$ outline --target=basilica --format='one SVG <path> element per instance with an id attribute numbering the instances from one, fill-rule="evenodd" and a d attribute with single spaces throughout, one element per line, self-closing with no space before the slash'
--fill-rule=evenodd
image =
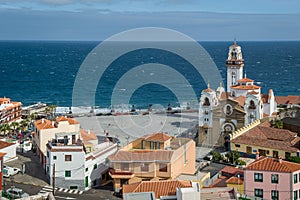
<path id="1" fill-rule="evenodd" d="M 230 137 L 230 134 L 236 130 L 258 119 L 268 116 L 272 116 L 276 110 L 277 105 L 275 99 L 272 89 L 269 90 L 268 94 L 261 94 L 261 87 L 254 84 L 254 80 L 247 77 L 243 71 L 244 67 L 244 61 L 241 47 L 234 40 L 234 44 L 229 47 L 228 59 L 226 60 L 227 74 L 227 90 L 226 92 L 221 82 L 219 87 L 215 90 L 211 88 L 209 84 L 207 88 L 202 91 L 199 104 L 199 116 L 198 139 L 198 145 L 218 146 L 222 146 L 228 149 Z"/>

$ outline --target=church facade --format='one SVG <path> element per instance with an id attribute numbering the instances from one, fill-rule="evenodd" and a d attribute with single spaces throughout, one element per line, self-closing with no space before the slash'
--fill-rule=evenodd
<path id="1" fill-rule="evenodd" d="M 227 90 L 226 92 L 222 84 L 215 90 L 210 87 L 209 83 L 207 88 L 202 91 L 199 103 L 199 116 L 198 139 L 198 145 L 219 146 L 223 146 L 227 150 L 228 150 L 230 139 L 230 134 L 236 130 L 258 119 L 261 119 L 266 116 L 271 116 L 276 110 L 277 105 L 275 99 L 272 89 L 270 89 L 268 94 L 261 94 L 261 87 L 254 84 L 254 80 L 247 78 L 243 71 L 244 65 L 244 59 L 243 59 L 241 46 L 237 45 L 236 40 L 229 48 L 228 57 L 226 61 L 227 75 Z"/>

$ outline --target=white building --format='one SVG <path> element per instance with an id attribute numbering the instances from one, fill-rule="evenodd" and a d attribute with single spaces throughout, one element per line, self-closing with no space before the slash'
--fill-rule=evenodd
<path id="1" fill-rule="evenodd" d="M 82 138 L 86 138 L 88 136 L 82 136 L 82 131 L 81 133 L 77 132 L 78 133 L 56 133 L 54 138 L 47 143 L 46 172 L 49 178 L 51 186 L 53 183 L 53 179 L 56 187 L 68 189 L 74 189 L 83 191 L 89 189 L 93 186 L 97 185 L 101 185 L 106 177 L 107 172 L 108 168 L 106 164 L 106 158 L 117 151 L 117 144 L 110 143 L 109 141 L 92 147 L 92 152 L 86 154 L 86 149 Z M 89 132 L 84 134 L 94 134 Z M 74 144 L 74 140 L 76 141 Z"/>
<path id="2" fill-rule="evenodd" d="M 54 121 L 52 121 L 45 119 L 41 119 L 34 122 L 34 130 L 33 145 L 33 149 L 37 151 L 36 152 L 39 157 L 40 161 L 43 165 L 44 169 L 46 169 L 46 145 L 48 141 L 54 138 L 56 133 L 74 133 L 71 140 L 74 145 L 76 142 L 75 134 L 77 134 L 80 130 L 80 124 L 76 120 L 62 116 L 59 116 L 61 117 L 57 117 Z"/>
<path id="3" fill-rule="evenodd" d="M 199 116 L 198 143 L 203 144 L 206 140 L 206 144 L 211 145 L 224 143 L 224 146 L 228 146 L 229 142 L 230 134 L 240 128 L 258 119 L 261 119 L 266 116 L 272 116 L 276 110 L 277 104 L 272 89 L 270 89 L 268 94 L 261 94 L 261 87 L 254 84 L 254 80 L 250 79 L 243 75 L 244 61 L 241 48 L 234 40 L 234 44 L 229 47 L 228 57 L 226 61 L 227 75 L 227 93 L 221 84 L 215 91 L 208 84 L 208 88 L 202 91 L 199 104 Z"/>
<path id="4" fill-rule="evenodd" d="M 5 154 L 3 158 L 3 163 L 5 163 L 15 159 L 17 159 L 16 153 L 16 149 L 18 145 L 19 144 L 4 141 L 0 141 L 0 151 L 1 153 L 5 153 Z"/>

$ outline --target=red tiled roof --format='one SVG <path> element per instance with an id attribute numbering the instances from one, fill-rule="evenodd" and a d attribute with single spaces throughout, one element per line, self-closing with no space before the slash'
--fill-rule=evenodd
<path id="1" fill-rule="evenodd" d="M 242 107 L 244 107 L 246 98 L 245 96 L 240 96 L 236 98 L 233 99 L 237 102 L 238 102 L 238 104 Z"/>
<path id="2" fill-rule="evenodd" d="M 79 122 L 71 118 L 68 118 L 64 116 L 58 116 L 60 117 L 56 117 L 55 121 L 57 122 L 64 121 L 68 121 L 70 125 L 71 124 L 79 124 Z"/>
<path id="3" fill-rule="evenodd" d="M 229 98 L 230 94 L 230 92 L 222 92 L 220 96 L 220 100 L 225 100 Z"/>
<path id="4" fill-rule="evenodd" d="M 226 187 L 226 180 L 229 179 L 225 176 L 221 176 L 213 182 L 209 187 Z"/>
<path id="5" fill-rule="evenodd" d="M 269 122 L 265 122 L 260 124 L 249 130 L 243 134 L 236 138 L 231 141 L 233 143 L 238 143 L 258 146 L 268 148 L 275 149 L 279 149 L 292 152 L 297 152 L 298 150 L 298 146 L 300 139 L 297 135 L 297 133 L 292 132 L 288 130 L 282 129 L 272 128 Z"/>
<path id="6" fill-rule="evenodd" d="M 89 131 L 89 134 L 88 131 L 81 129 L 80 130 L 80 136 L 83 141 L 96 140 L 97 140 L 97 137 L 93 131 Z"/>
<path id="7" fill-rule="evenodd" d="M 287 96 L 275 96 L 275 101 L 279 104 L 285 105 L 288 104 L 300 104 L 300 96 L 297 96 L 289 95 Z"/>
<path id="8" fill-rule="evenodd" d="M 157 133 L 153 134 L 145 138 L 145 140 L 149 141 L 153 141 L 164 142 L 172 138 L 171 137 L 171 136 L 168 135 L 163 133 Z"/>
<path id="9" fill-rule="evenodd" d="M 244 183 L 244 179 L 242 178 L 234 177 L 234 176 L 230 178 L 225 182 L 228 184 L 237 184 L 242 185 Z"/>
<path id="10" fill-rule="evenodd" d="M 41 119 L 34 122 L 35 127 L 39 130 L 46 129 L 56 128 L 51 124 L 53 123 L 49 120 L 45 119 Z"/>
<path id="11" fill-rule="evenodd" d="M 123 194 L 127 193 L 142 192 L 154 192 L 156 197 L 156 198 L 160 198 L 162 196 L 171 196 L 176 195 L 176 188 L 183 188 L 192 187 L 192 185 L 190 181 L 176 180 L 167 180 L 163 181 L 146 181 L 127 185 L 123 185 Z"/>
<path id="12" fill-rule="evenodd" d="M 237 82 L 243 83 L 248 82 L 254 82 L 254 80 L 247 78 L 242 78 L 244 79 L 239 79 Z"/>
<path id="13" fill-rule="evenodd" d="M 246 170 L 252 170 L 265 171 L 284 172 L 290 172 L 288 173 L 294 172 L 300 170 L 300 164 L 286 161 L 282 160 L 281 163 L 280 163 L 278 159 L 261 156 L 259 159 L 250 164 L 246 167 Z"/>
<path id="14" fill-rule="evenodd" d="M 215 91 L 210 88 L 206 88 L 208 89 L 204 89 L 203 91 L 209 93 L 209 92 L 213 92 Z"/>
<path id="15" fill-rule="evenodd" d="M 145 150 L 139 150 L 129 151 L 121 150 L 112 155 L 108 158 L 113 162 L 124 161 L 132 162 L 141 161 L 164 161 L 166 162 L 170 161 L 174 152 L 175 151 L 167 150 L 157 150 L 153 151 Z"/>
<path id="16" fill-rule="evenodd" d="M 249 90 L 262 88 L 260 86 L 254 85 L 237 85 L 236 86 L 232 86 L 230 87 L 234 89 L 245 90 Z"/>
<path id="17" fill-rule="evenodd" d="M 2 141 L 0 141 L 0 149 L 2 149 L 15 144 L 15 143 L 8 142 Z"/>
<path id="18" fill-rule="evenodd" d="M 243 170 L 235 167 L 229 166 L 224 167 L 221 171 L 222 172 L 234 175 L 237 174 L 243 174 Z"/>

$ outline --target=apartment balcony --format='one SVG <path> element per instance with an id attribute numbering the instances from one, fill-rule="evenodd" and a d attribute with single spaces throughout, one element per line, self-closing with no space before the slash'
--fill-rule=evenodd
<path id="1" fill-rule="evenodd" d="M 114 179 L 130 179 L 134 177 L 134 173 L 133 172 L 125 171 L 115 171 L 115 169 L 110 168 L 109 171 L 109 175 Z"/>

